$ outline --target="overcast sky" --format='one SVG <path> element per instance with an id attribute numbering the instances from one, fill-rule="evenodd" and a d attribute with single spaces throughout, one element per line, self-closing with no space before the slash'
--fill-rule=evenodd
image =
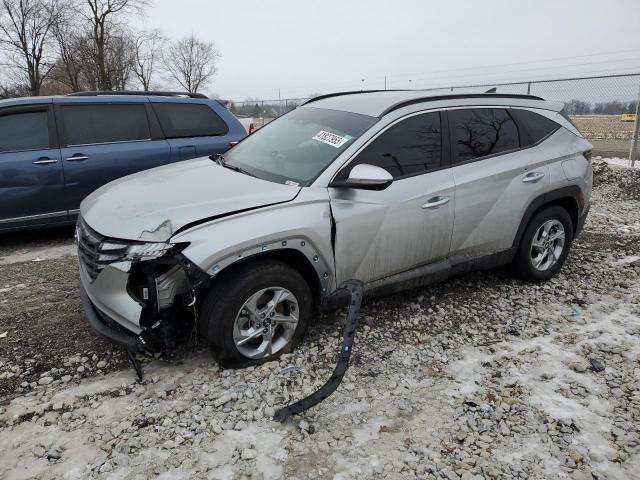
<path id="1" fill-rule="evenodd" d="M 575 74 L 596 75 L 621 72 L 640 72 L 640 0 L 327 0 L 321 1 L 299 0 L 157 0 L 142 21 L 146 28 L 160 28 L 174 38 L 194 33 L 201 38 L 214 42 L 222 54 L 217 75 L 207 91 L 228 99 L 241 100 L 250 97 L 269 99 L 282 98 L 303 97 L 311 93 L 356 89 L 384 88 L 385 74 L 388 88 L 420 88 L 492 81 L 556 78 Z"/>

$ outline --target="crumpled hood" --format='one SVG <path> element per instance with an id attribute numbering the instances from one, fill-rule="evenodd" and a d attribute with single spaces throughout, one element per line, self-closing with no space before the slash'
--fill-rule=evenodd
<path id="1" fill-rule="evenodd" d="M 166 241 L 180 228 L 190 223 L 235 212 L 293 200 L 301 188 L 266 181 L 219 166 L 207 157 L 172 164 L 137 173 L 114 181 L 96 190 L 81 203 L 80 213 L 87 225 L 102 235 L 119 239 L 154 241 Z"/>

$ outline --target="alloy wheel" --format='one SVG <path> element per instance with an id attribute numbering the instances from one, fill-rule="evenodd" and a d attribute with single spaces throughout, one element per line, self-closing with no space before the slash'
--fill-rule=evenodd
<path id="1" fill-rule="evenodd" d="M 293 293 L 283 287 L 267 287 L 256 292 L 247 299 L 239 310 L 234 322 L 233 331 L 233 336 L 236 348 L 243 356 L 253 359 L 261 359 L 277 353 L 287 346 L 293 338 L 297 327 L 299 316 L 299 304 Z"/>
<path id="2" fill-rule="evenodd" d="M 545 271 L 553 267 L 559 260 L 563 252 L 565 245 L 565 229 L 560 221 L 553 219 L 547 221 L 541 225 L 534 235 L 532 240 L 530 252 L 530 259 L 533 267 L 539 271 Z"/>

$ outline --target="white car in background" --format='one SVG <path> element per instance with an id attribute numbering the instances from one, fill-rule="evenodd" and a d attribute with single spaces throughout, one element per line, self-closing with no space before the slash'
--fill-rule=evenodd
<path id="1" fill-rule="evenodd" d="M 251 135 L 255 130 L 256 129 L 255 125 L 256 125 L 253 117 L 246 116 L 242 115 L 235 115 L 236 117 L 243 126 L 247 132 L 247 135 Z"/>

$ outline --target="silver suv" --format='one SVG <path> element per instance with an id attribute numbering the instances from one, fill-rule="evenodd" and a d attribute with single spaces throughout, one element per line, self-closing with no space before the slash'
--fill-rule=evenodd
<path id="1" fill-rule="evenodd" d="M 96 191 L 83 202 L 77 230 L 82 298 L 88 320 L 99 334 L 130 349 L 167 343 L 183 331 L 195 330 L 207 339 L 214 357 L 224 368 L 262 363 L 294 348 L 311 322 L 313 310 L 327 304 L 340 284 L 350 279 L 361 280 L 369 294 L 380 294 L 442 280 L 454 274 L 511 263 L 522 278 L 532 282 L 546 281 L 558 272 L 587 216 L 592 182 L 590 146 L 562 110 L 563 105 L 524 95 L 473 94 L 426 97 L 419 91 L 382 91 L 333 94 L 315 98 L 246 138 L 225 154 L 161 167 L 114 181 Z"/>

